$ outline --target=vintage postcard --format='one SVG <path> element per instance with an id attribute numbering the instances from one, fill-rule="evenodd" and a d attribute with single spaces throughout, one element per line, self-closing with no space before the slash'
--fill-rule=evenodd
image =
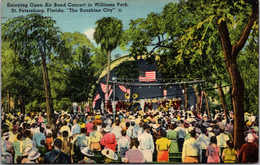
<path id="1" fill-rule="evenodd" d="M 97 163 L 210 163 L 258 163 L 258 88 L 259 58 L 258 54 L 259 40 L 258 0 L 199 0 L 195 1 L 189 0 L 2 0 L 1 5 L 1 162 L 5 164 L 36 163 L 54 164 Z"/>

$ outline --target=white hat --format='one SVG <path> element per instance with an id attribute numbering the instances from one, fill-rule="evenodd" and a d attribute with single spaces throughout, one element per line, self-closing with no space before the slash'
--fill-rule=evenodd
<path id="1" fill-rule="evenodd" d="M 32 148 L 28 146 L 28 147 L 25 148 L 23 152 L 23 156 L 27 156 L 32 150 Z"/>
<path id="2" fill-rule="evenodd" d="M 5 139 L 9 137 L 10 136 L 9 132 L 5 132 L 3 135 L 4 140 Z"/>
<path id="3" fill-rule="evenodd" d="M 109 126 L 111 125 L 107 125 L 105 129 L 104 130 L 105 132 L 109 132 L 113 129 Z"/>
<path id="4" fill-rule="evenodd" d="M 190 131 L 194 130 L 194 127 L 188 127 L 188 132 L 192 132 Z"/>
<path id="5" fill-rule="evenodd" d="M 35 160 L 39 157 L 40 157 L 41 154 L 37 151 L 39 150 L 33 150 L 29 152 L 28 159 L 31 160 Z"/>
<path id="6" fill-rule="evenodd" d="M 212 127 L 207 127 L 207 129 L 210 133 L 212 131 Z"/>
<path id="7" fill-rule="evenodd" d="M 109 149 L 104 149 L 101 151 L 102 155 L 103 155 L 110 159 L 117 160 L 118 160 L 118 156 L 117 155 L 113 150 Z"/>
<path id="8" fill-rule="evenodd" d="M 250 133 L 248 133 L 246 139 L 249 140 L 254 140 L 254 138 L 252 134 Z"/>
<path id="9" fill-rule="evenodd" d="M 81 149 L 81 153 L 82 153 L 87 156 L 91 156 L 89 157 L 94 156 L 94 152 L 88 147 L 85 147 Z"/>

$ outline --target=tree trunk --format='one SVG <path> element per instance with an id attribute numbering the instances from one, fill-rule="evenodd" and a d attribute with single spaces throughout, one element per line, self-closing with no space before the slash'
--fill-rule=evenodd
<path id="1" fill-rule="evenodd" d="M 205 100 L 206 102 L 206 106 L 207 110 L 208 118 L 211 119 L 210 106 L 208 96 L 206 92 L 204 90 L 203 94 L 204 93 Z"/>
<path id="2" fill-rule="evenodd" d="M 20 94 L 20 99 L 19 97 L 20 101 L 20 110 L 22 114 L 25 114 L 25 108 L 23 100 L 23 98 Z"/>
<path id="3" fill-rule="evenodd" d="M 231 80 L 232 86 L 232 102 L 234 113 L 234 145 L 236 149 L 240 149 L 244 141 L 244 83 L 241 77 L 236 61 L 238 55 L 244 46 L 250 34 L 250 32 L 254 23 L 258 18 L 258 0 L 252 0 L 249 2 L 252 6 L 252 11 L 245 26 L 241 35 L 234 45 L 231 45 L 231 43 L 227 26 L 226 21 L 222 19 L 221 21 L 219 17 L 216 17 L 216 22 L 218 30 L 220 37 L 224 57 L 229 75 Z"/>
<path id="4" fill-rule="evenodd" d="M 225 97 L 221 84 L 217 84 L 217 86 L 219 94 L 221 101 L 221 103 L 225 117 L 227 118 L 228 116 L 227 105 L 226 104 Z"/>
<path id="5" fill-rule="evenodd" d="M 41 53 L 42 63 L 42 68 L 43 76 L 44 86 L 46 101 L 47 116 L 47 120 L 48 124 L 50 124 L 52 129 L 55 131 L 56 131 L 54 119 L 54 113 L 52 101 L 50 85 L 49 79 L 47 66 L 46 63 L 46 55 L 43 53 Z"/>
<path id="6" fill-rule="evenodd" d="M 199 112 L 201 112 L 200 107 L 200 98 L 199 91 L 197 89 L 197 85 L 194 85 L 193 87 L 195 92 L 196 100 L 196 110 L 197 114 Z"/>
<path id="7" fill-rule="evenodd" d="M 10 113 L 11 106 L 10 95 L 10 91 L 7 91 L 7 96 L 8 102 L 7 113 Z"/>
<path id="8" fill-rule="evenodd" d="M 110 72 L 110 66 L 111 52 L 109 49 L 107 52 L 107 74 L 106 87 L 105 99 L 109 99 L 107 98 L 106 97 L 107 95 L 108 97 L 109 90 L 109 86 Z M 105 100 L 105 110 L 107 110 L 107 101 L 109 100 Z"/>
<path id="9" fill-rule="evenodd" d="M 185 100 L 184 105 L 184 111 L 187 111 L 188 109 L 188 96 L 187 89 L 186 85 L 182 85 L 182 89 L 184 90 L 184 102 Z"/>
<path id="10" fill-rule="evenodd" d="M 5 101 L 5 97 L 3 97 L 1 104 L 1 111 L 2 109 Z"/>
<path id="11" fill-rule="evenodd" d="M 238 68 L 236 64 L 236 61 L 234 61 L 234 63 L 230 66 L 228 68 L 231 79 L 232 85 L 232 100 L 234 111 L 234 140 L 235 138 L 234 144 L 235 148 L 241 148 L 241 147 L 244 142 L 244 83 L 240 75 Z"/>

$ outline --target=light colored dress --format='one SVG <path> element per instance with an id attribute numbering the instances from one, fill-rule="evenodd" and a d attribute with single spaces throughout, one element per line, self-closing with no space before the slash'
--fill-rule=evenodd
<path id="1" fill-rule="evenodd" d="M 208 150 L 208 154 L 207 163 L 220 163 L 220 159 L 219 157 L 220 153 L 220 149 L 217 145 L 216 148 L 212 147 L 212 145 L 208 145 L 207 150 Z"/>
<path id="2" fill-rule="evenodd" d="M 169 153 L 178 153 L 179 152 L 178 148 L 177 137 L 177 132 L 172 130 L 172 131 L 167 132 L 166 138 L 170 140 L 171 142 Z"/>
<path id="3" fill-rule="evenodd" d="M 223 154 L 225 155 L 224 158 L 224 163 L 235 163 L 237 157 L 237 153 L 235 149 L 233 149 L 227 148 L 223 150 Z"/>
<path id="4" fill-rule="evenodd" d="M 18 156 L 22 156 L 21 149 L 21 141 L 16 141 L 13 143 L 14 153 L 14 163 L 17 163 L 17 158 Z"/>

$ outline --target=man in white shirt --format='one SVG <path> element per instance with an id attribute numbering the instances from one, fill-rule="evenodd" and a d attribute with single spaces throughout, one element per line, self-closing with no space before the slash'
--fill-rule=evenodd
<path id="1" fill-rule="evenodd" d="M 184 128 L 184 121 L 182 120 L 180 120 L 180 125 L 176 128 L 173 130 L 177 132 L 177 140 L 179 152 L 182 152 L 183 145 L 185 136 L 186 136 L 186 132 Z"/>
<path id="2" fill-rule="evenodd" d="M 146 124 L 142 127 L 144 128 L 144 133 L 138 136 L 138 140 L 140 143 L 139 147 L 138 148 L 143 154 L 145 161 L 146 162 L 152 162 L 153 160 L 154 144 L 153 138 L 151 134 L 149 133 L 148 133 L 150 129 L 150 126 Z"/>
<path id="3" fill-rule="evenodd" d="M 207 129 L 202 129 L 202 133 L 198 136 L 197 140 L 200 142 L 202 150 L 202 162 L 200 163 L 207 163 L 207 158 L 206 154 L 207 146 L 208 146 L 210 142 L 210 138 L 207 136 L 206 135 Z"/>
<path id="4" fill-rule="evenodd" d="M 118 142 L 118 140 L 121 135 L 122 128 L 118 125 L 120 125 L 119 121 L 116 121 L 115 125 L 117 125 L 113 127 L 111 133 L 113 133 L 115 136 L 117 140 L 117 144 Z"/>
<path id="5" fill-rule="evenodd" d="M 77 119 L 74 119 L 73 121 L 73 125 L 71 129 L 71 134 L 72 136 L 76 134 L 80 134 L 81 128 L 77 122 Z"/>
<path id="6" fill-rule="evenodd" d="M 217 141 L 217 146 L 219 146 L 221 150 L 221 155 L 223 151 L 227 146 L 226 142 L 229 140 L 231 140 L 228 135 L 225 134 L 223 129 L 220 129 L 220 133 L 217 137 L 216 135 Z"/>
<path id="7" fill-rule="evenodd" d="M 195 139 L 196 135 L 195 129 L 190 132 L 191 138 L 184 141 L 182 153 L 182 162 L 185 163 L 197 163 L 201 162 L 202 157 L 202 153 L 201 144 Z"/>

